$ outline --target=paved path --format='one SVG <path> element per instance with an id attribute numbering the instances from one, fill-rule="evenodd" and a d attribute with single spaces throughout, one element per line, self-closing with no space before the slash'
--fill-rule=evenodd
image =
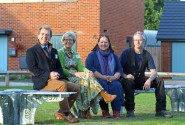
<path id="1" fill-rule="evenodd" d="M 10 82 L 10 86 L 33 86 L 33 83 L 29 82 Z M 0 86 L 6 86 L 6 83 L 4 82 L 0 82 Z"/>
<path id="2" fill-rule="evenodd" d="M 33 86 L 33 83 L 29 82 L 11 82 L 10 80 L 10 86 Z M 165 82 L 164 80 L 165 84 L 185 84 L 185 80 L 165 80 Z M 4 81 L 3 83 L 1 80 L 0 85 L 1 86 L 5 86 L 6 85 Z"/>
<path id="3" fill-rule="evenodd" d="M 185 80 L 164 80 L 164 83 L 167 84 L 185 84 Z"/>

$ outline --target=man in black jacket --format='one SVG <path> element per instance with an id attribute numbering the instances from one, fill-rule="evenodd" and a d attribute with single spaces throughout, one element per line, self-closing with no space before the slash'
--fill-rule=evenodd
<path id="1" fill-rule="evenodd" d="M 58 57 L 56 48 L 52 48 L 52 44 L 48 42 L 51 39 L 52 35 L 52 31 L 50 27 L 46 25 L 44 25 L 39 29 L 38 36 L 38 40 L 36 44 L 27 50 L 26 55 L 26 60 L 27 66 L 32 76 L 32 80 L 34 84 L 33 87 L 36 90 L 50 90 L 62 92 L 77 92 L 77 94 L 71 94 L 69 98 L 65 98 L 64 100 L 59 103 L 60 108 L 58 112 L 58 113 L 55 114 L 56 118 L 59 119 L 65 120 L 72 123 L 80 121 L 76 118 L 74 116 L 70 111 L 70 109 L 73 105 L 79 93 L 80 89 L 78 85 L 63 79 L 62 80 L 62 75 L 63 71 L 60 63 Z"/>
<path id="2" fill-rule="evenodd" d="M 123 68 L 123 74 L 122 85 L 124 89 L 125 93 L 125 107 L 127 111 L 127 117 L 131 117 L 135 116 L 134 111 L 135 110 L 134 95 L 135 89 L 143 90 L 147 91 L 151 88 L 155 88 L 156 104 L 156 116 L 160 116 L 168 118 L 170 118 L 173 116 L 166 112 L 166 97 L 163 79 L 158 77 L 155 65 L 152 56 L 149 52 L 144 49 L 145 41 L 146 43 L 146 38 L 143 33 L 143 32 L 138 31 L 133 35 L 133 39 L 134 47 L 125 49 L 121 54 L 120 59 L 121 64 Z M 150 70 L 151 74 L 149 78 L 145 76 L 145 71 L 146 69 Z"/>

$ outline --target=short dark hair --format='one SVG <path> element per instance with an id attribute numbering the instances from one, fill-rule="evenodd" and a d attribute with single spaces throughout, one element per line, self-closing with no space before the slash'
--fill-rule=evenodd
<path id="1" fill-rule="evenodd" d="M 50 31 L 50 39 L 52 36 L 52 28 L 51 30 L 50 26 L 46 25 L 44 25 L 40 27 L 38 32 L 38 36 L 39 35 L 42 29 L 46 29 L 46 30 Z"/>
<path id="2" fill-rule="evenodd" d="M 98 42 L 99 42 L 101 41 L 99 40 L 103 37 L 106 37 L 109 43 L 109 48 L 111 52 L 115 52 L 114 51 L 112 48 L 111 42 L 109 36 L 106 34 L 101 34 L 98 39 Z M 93 51 L 97 51 L 99 49 L 98 44 L 99 43 L 97 43 L 93 49 L 91 50 Z"/>

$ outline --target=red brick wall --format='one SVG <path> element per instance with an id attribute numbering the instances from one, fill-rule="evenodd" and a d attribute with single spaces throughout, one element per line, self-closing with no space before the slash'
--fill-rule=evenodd
<path id="1" fill-rule="evenodd" d="M 135 31 L 139 30 L 143 30 L 144 16 L 144 0 L 85 0 L 79 0 L 76 2 L 60 2 L 52 3 L 54 2 L 46 3 L 27 3 L 5 4 L 0 4 L 0 28 L 13 28 L 13 34 L 9 36 L 8 35 L 9 47 L 12 47 L 10 40 L 12 36 L 16 38 L 16 43 L 20 43 L 21 48 L 18 52 L 17 57 L 8 57 L 8 70 L 19 70 L 19 57 L 24 56 L 27 49 L 35 44 L 37 40 L 37 32 L 41 25 L 45 24 L 50 25 L 53 31 L 53 34 L 62 34 L 68 31 L 73 31 L 77 33 L 77 50 L 81 56 L 83 63 L 86 58 L 88 54 L 97 42 L 97 37 L 105 28 L 107 31 L 107 33 L 110 37 L 114 47 L 115 52 L 119 55 L 126 45 L 126 36 L 132 35 Z M 99 10 L 101 6 L 101 11 Z"/>
<path id="2" fill-rule="evenodd" d="M 143 31 L 144 25 L 144 0 L 101 0 L 101 9 L 100 14 L 101 12 L 100 24 L 101 34 L 106 28 L 107 32 L 106 33 L 108 34 L 111 40 L 116 54 L 119 55 L 126 46 L 126 36 L 134 35 L 132 34 L 139 30 Z"/>
<path id="3" fill-rule="evenodd" d="M 172 63 L 172 59 L 171 61 L 172 57 L 171 58 L 172 54 L 172 42 L 164 41 L 162 41 L 161 44 L 161 52 L 162 66 L 162 72 L 170 72 L 173 70 L 171 69 Z"/>
<path id="4" fill-rule="evenodd" d="M 96 42 L 95 36 L 99 35 L 100 27 L 100 0 L 79 0 L 76 2 L 70 2 L 48 3 L 27 3 L 5 4 L 0 4 L 0 28 L 13 28 L 13 33 L 8 39 L 10 48 L 10 41 L 11 37 L 16 37 L 16 43 L 20 43 L 22 47 L 18 52 L 18 57 L 8 57 L 8 70 L 19 70 L 19 56 L 25 55 L 26 49 L 34 45 L 37 40 L 37 32 L 41 25 L 46 24 L 52 27 L 53 34 L 62 34 L 67 31 L 73 31 L 77 33 L 77 50 L 80 54 L 84 62 L 87 55 L 90 51 Z"/>

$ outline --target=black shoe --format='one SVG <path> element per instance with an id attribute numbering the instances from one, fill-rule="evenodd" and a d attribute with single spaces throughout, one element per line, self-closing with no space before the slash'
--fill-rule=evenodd
<path id="1" fill-rule="evenodd" d="M 134 110 L 130 110 L 132 111 L 127 111 L 126 117 L 135 117 L 135 115 Z"/>
<path id="2" fill-rule="evenodd" d="M 155 116 L 158 116 L 168 118 L 172 118 L 173 116 L 165 111 L 166 110 L 163 110 L 159 112 L 156 112 Z"/>

